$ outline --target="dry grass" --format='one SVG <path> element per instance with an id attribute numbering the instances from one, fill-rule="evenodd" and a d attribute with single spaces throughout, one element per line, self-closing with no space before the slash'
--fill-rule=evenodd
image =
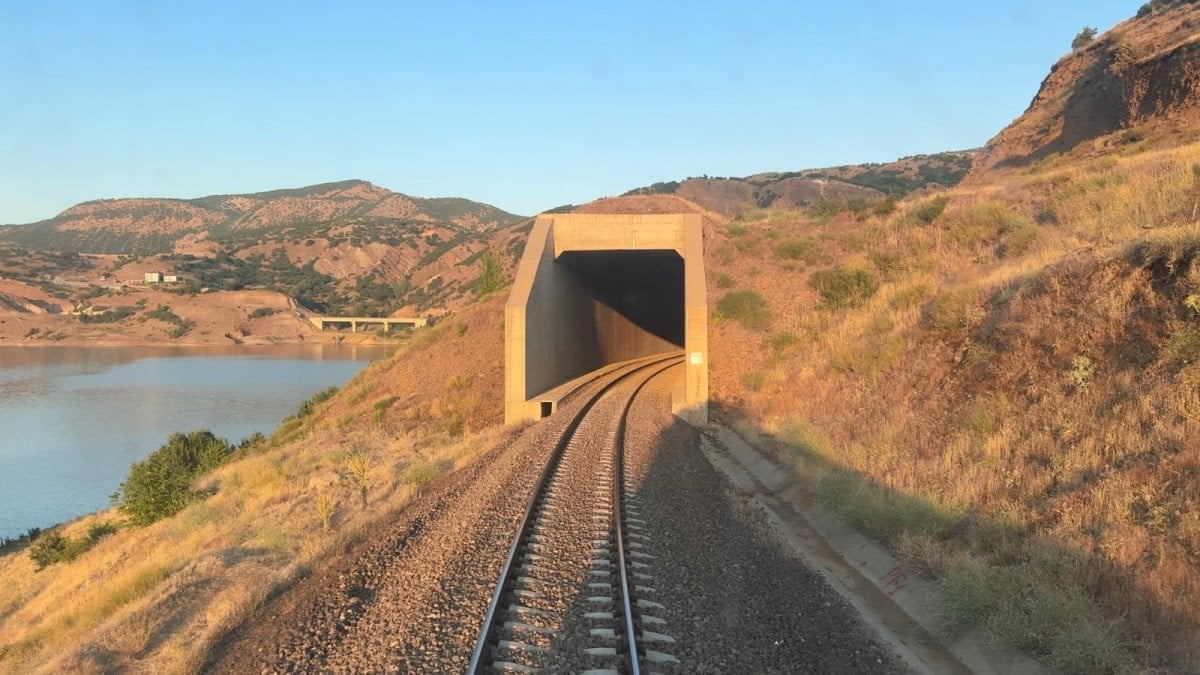
<path id="1" fill-rule="evenodd" d="M 798 336 L 782 350 L 728 322 L 711 328 L 712 393 L 728 415 L 790 459 L 818 498 L 882 539 L 944 589 L 946 630 L 953 633 L 977 625 L 1067 673 L 1200 667 L 1200 463 L 1200 311 L 1192 307 L 1200 290 L 1200 144 L 1167 150 L 1104 158 L 945 193 L 944 205 L 927 197 L 883 218 L 836 218 L 811 235 L 826 239 L 824 266 L 873 264 L 883 281 L 877 293 L 858 306 L 821 311 L 818 297 L 796 291 L 803 283 L 752 240 L 766 236 L 751 229 L 738 238 L 750 244 L 727 265 L 731 272 L 757 265 L 765 271 L 743 283 L 764 295 L 773 314 L 772 328 Z M 781 219 L 788 232 L 809 227 Z"/>

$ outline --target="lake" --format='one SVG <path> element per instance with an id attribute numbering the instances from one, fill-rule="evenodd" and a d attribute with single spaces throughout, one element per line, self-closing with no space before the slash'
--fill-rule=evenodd
<path id="1" fill-rule="evenodd" d="M 100 348 L 72 347 L 0 348 L 0 537 L 15 536 L 34 526 L 43 527 L 109 506 L 109 496 L 125 478 L 131 463 L 145 458 L 173 432 L 209 429 L 235 443 L 256 431 L 268 434 L 313 393 L 332 385 L 342 386 L 370 360 L 384 355 L 387 347 L 348 345 L 289 345 L 264 347 L 208 348 L 136 347 Z"/>

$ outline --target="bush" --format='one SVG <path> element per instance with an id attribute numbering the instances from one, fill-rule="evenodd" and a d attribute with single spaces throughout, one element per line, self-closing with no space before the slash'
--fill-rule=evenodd
<path id="1" fill-rule="evenodd" d="M 790 260 L 798 260 L 810 264 L 815 263 L 819 255 L 819 248 L 816 242 L 810 238 L 791 238 L 780 242 L 775 246 L 774 251 L 777 257 Z"/>
<path id="2" fill-rule="evenodd" d="M 86 536 L 76 539 L 64 536 L 57 528 L 42 533 L 34 539 L 29 551 L 30 558 L 34 561 L 36 568 L 40 570 L 54 563 L 72 561 L 95 546 L 101 539 L 117 530 L 115 526 L 106 522 L 92 524 Z"/>
<path id="3" fill-rule="evenodd" d="M 31 527 L 26 532 L 15 537 L 0 537 L 0 554 L 7 553 L 28 545 L 39 537 L 43 529 L 36 527 Z"/>
<path id="4" fill-rule="evenodd" d="M 741 382 L 744 387 L 753 392 L 757 392 L 761 390 L 765 380 L 764 374 L 760 371 L 753 371 L 742 374 L 741 378 Z"/>
<path id="5" fill-rule="evenodd" d="M 503 289 L 505 282 L 499 258 L 489 249 L 482 257 L 481 266 L 481 274 L 475 284 L 476 290 L 481 298 Z"/>
<path id="6" fill-rule="evenodd" d="M 413 485 L 419 488 L 437 479 L 442 473 L 437 465 L 427 461 L 417 460 L 410 464 L 404 469 L 402 478 L 403 482 L 409 485 Z"/>
<path id="7" fill-rule="evenodd" d="M 194 478 L 215 468 L 225 461 L 235 449 L 229 442 L 213 435 L 210 431 L 204 430 L 186 434 L 178 432 L 171 435 L 166 443 L 156 450 L 145 460 L 133 464 L 127 477 L 113 497 L 114 503 L 129 519 L 132 524 L 139 526 L 147 525 L 177 512 L 186 506 L 194 497 L 191 485 Z"/>
<path id="8" fill-rule="evenodd" d="M 168 337 L 175 338 L 181 337 L 190 331 L 194 324 L 194 322 L 182 318 L 173 312 L 173 310 L 167 305 L 160 305 L 154 310 L 146 312 L 143 316 L 144 319 L 153 319 L 173 324 L 175 326 L 168 332 Z"/>
<path id="9" fill-rule="evenodd" d="M 916 220 L 927 225 L 932 224 L 943 212 L 949 202 L 949 198 L 945 196 L 940 196 L 926 201 L 914 208 L 910 215 Z"/>
<path id="10" fill-rule="evenodd" d="M 312 414 L 318 405 L 332 398 L 338 392 L 338 387 L 331 386 L 316 393 L 305 401 L 301 403 L 295 416 L 297 418 L 303 418 Z"/>
<path id="11" fill-rule="evenodd" d="M 279 310 L 269 307 L 262 307 L 254 310 L 250 313 L 249 318 L 254 319 L 262 318 L 276 314 Z"/>
<path id="12" fill-rule="evenodd" d="M 132 306 L 123 306 L 111 309 L 107 309 L 98 313 L 86 314 L 80 314 L 79 318 L 82 323 L 115 323 L 123 320 L 131 316 L 137 312 L 139 308 Z"/>
<path id="13" fill-rule="evenodd" d="M 755 291 L 747 290 L 740 290 L 726 293 L 717 304 L 717 311 L 725 318 L 735 320 L 751 330 L 761 330 L 769 326 L 771 315 L 765 299 Z"/>
<path id="14" fill-rule="evenodd" d="M 933 327 L 940 330 L 959 330 L 968 327 L 981 311 L 977 308 L 978 291 L 973 288 L 963 288 L 940 295 L 931 303 L 926 314 L 926 318 Z"/>
<path id="15" fill-rule="evenodd" d="M 1092 42 L 1097 34 L 1097 29 L 1086 26 L 1075 36 L 1071 44 L 1072 49 L 1079 49 L 1086 46 Z"/>
<path id="16" fill-rule="evenodd" d="M 772 351 L 778 353 L 784 351 L 800 342 L 800 338 L 795 333 L 788 331 L 784 331 L 773 334 L 765 342 L 765 346 Z"/>
<path id="17" fill-rule="evenodd" d="M 809 276 L 809 285 L 821 295 L 821 305 L 828 309 L 852 308 L 860 305 L 878 291 L 879 282 L 869 271 L 838 266 L 830 269 L 817 271 Z"/>

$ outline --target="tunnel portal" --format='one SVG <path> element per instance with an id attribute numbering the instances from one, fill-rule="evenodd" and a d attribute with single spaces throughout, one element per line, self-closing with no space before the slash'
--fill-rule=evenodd
<path id="1" fill-rule="evenodd" d="M 539 215 L 534 225 L 506 309 L 506 422 L 542 418 L 553 410 L 564 383 L 610 364 L 658 354 L 687 352 L 687 363 L 672 404 L 678 415 L 699 424 L 707 419 L 707 340 L 700 216 L 685 214 L 621 216 L 580 214 Z"/>

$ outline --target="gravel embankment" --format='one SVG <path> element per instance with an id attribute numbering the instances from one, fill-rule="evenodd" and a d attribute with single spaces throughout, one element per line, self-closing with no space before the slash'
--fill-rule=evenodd
<path id="1" fill-rule="evenodd" d="M 206 669 L 212 672 L 461 672 L 466 668 L 499 571 L 534 482 L 567 422 L 584 400 L 577 394 L 552 418 L 527 430 L 512 442 L 487 454 L 470 466 L 440 482 L 367 541 L 335 559 L 263 609 L 224 644 Z"/>
<path id="2" fill-rule="evenodd" d="M 670 394 L 674 370 L 643 388 L 631 410 L 626 429 L 625 486 L 635 589 L 633 594 L 644 645 L 659 662 L 642 666 L 661 673 L 904 672 L 904 668 L 871 634 L 841 597 L 781 544 L 757 511 L 739 500 L 701 454 L 697 431 L 670 415 Z M 553 416 L 437 484 L 364 543 L 351 548 L 270 604 L 225 643 L 207 669 L 213 672 L 464 672 L 499 572 L 534 483 L 560 434 L 585 399 L 577 394 Z M 617 594 L 602 587 L 617 580 L 602 573 L 614 546 L 604 488 L 610 476 L 606 461 L 619 412 L 640 375 L 622 384 L 597 404 L 581 428 L 556 481 L 551 518 L 536 528 L 538 538 L 510 601 L 532 611 L 505 611 L 510 628 L 501 636 L 547 650 L 500 649 L 495 657 L 559 672 L 616 667 L 616 658 L 585 655 L 584 649 L 620 645 L 605 629 L 622 632 Z M 610 611 L 611 620 L 593 613 Z"/>
<path id="3" fill-rule="evenodd" d="M 855 611 L 815 572 L 809 569 L 779 541 L 759 512 L 739 499 L 701 454 L 697 431 L 670 415 L 670 383 L 661 378 L 643 390 L 630 413 L 626 446 L 626 489 L 635 494 L 648 537 L 649 567 L 642 571 L 653 577 L 640 597 L 661 604 L 652 614 L 663 621 L 642 628 L 669 635 L 675 642 L 662 647 L 680 660 L 679 673 L 894 673 L 908 670 L 860 621 Z"/>

